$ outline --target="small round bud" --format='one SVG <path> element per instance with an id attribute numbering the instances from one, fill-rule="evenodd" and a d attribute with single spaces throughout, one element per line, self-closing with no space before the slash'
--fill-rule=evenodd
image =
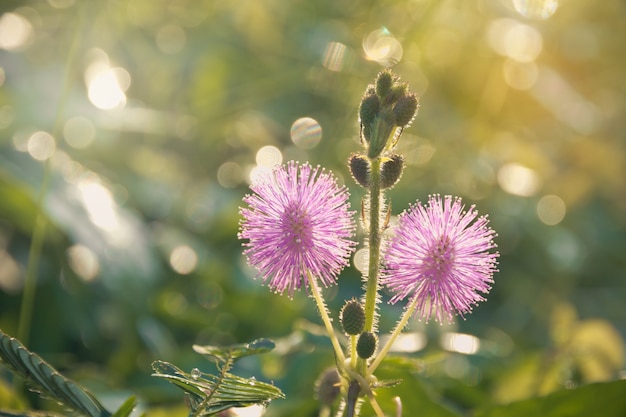
<path id="1" fill-rule="evenodd" d="M 401 97 L 396 104 L 393 109 L 395 120 L 396 125 L 402 127 L 407 126 L 413 119 L 417 112 L 419 105 L 418 100 L 414 93 L 410 93 Z"/>
<path id="2" fill-rule="evenodd" d="M 409 94 L 408 85 L 407 83 L 398 84 L 394 85 L 388 95 L 385 99 L 384 104 L 390 106 L 396 103 L 403 97 L 408 94 Z"/>
<path id="3" fill-rule="evenodd" d="M 357 335 L 362 332 L 365 324 L 365 312 L 360 302 L 353 298 L 352 300 L 347 301 L 341 311 L 340 318 L 344 332 L 349 335 Z"/>
<path id="4" fill-rule="evenodd" d="M 404 165 L 404 160 L 402 156 L 398 154 L 392 154 L 389 158 L 385 158 L 382 163 L 381 172 L 381 187 L 384 189 L 389 188 L 395 185 L 399 180 L 402 174 Z"/>
<path id="5" fill-rule="evenodd" d="M 365 332 L 360 335 L 358 339 L 356 348 L 358 356 L 363 359 L 367 359 L 371 357 L 375 352 L 377 348 L 378 341 L 377 336 L 373 333 L 369 332 Z"/>
<path id="6" fill-rule="evenodd" d="M 377 96 L 382 99 L 386 97 L 390 93 L 395 80 L 393 75 L 390 70 L 387 69 L 380 72 L 377 77 L 375 87 Z"/>
<path id="7" fill-rule="evenodd" d="M 359 111 L 359 115 L 360 123 L 365 126 L 373 124 L 374 119 L 378 113 L 380 108 L 380 103 L 378 97 L 374 94 L 364 96 L 360 104 Z M 368 140 L 370 138 L 365 138 Z"/>
<path id="8" fill-rule="evenodd" d="M 354 154 L 350 156 L 349 163 L 350 171 L 353 177 L 358 184 L 365 188 L 369 188 L 370 180 L 370 162 L 364 155 Z"/>
<path id="9" fill-rule="evenodd" d="M 323 405 L 331 406 L 340 393 L 340 376 L 336 368 L 332 367 L 324 371 L 318 378 L 315 384 L 315 396 Z"/>

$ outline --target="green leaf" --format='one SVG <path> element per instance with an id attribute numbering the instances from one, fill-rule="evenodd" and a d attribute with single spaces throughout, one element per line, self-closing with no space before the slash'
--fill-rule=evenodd
<path id="1" fill-rule="evenodd" d="M 222 372 L 219 376 L 202 373 L 196 370 L 191 374 L 186 373 L 168 362 L 156 361 L 152 365 L 155 372 L 153 376 L 163 378 L 184 390 L 188 396 L 188 401 L 193 416 L 209 416 L 232 407 L 244 407 L 257 404 L 266 404 L 270 401 L 277 398 L 284 398 L 283 392 L 273 385 L 258 381 L 253 378 L 247 379 L 226 372 Z"/>
<path id="2" fill-rule="evenodd" d="M 30 411 L 14 411 L 0 410 L 0 417 L 64 417 L 58 414 L 48 412 Z"/>
<path id="3" fill-rule="evenodd" d="M 235 361 L 243 357 L 259 354 L 266 353 L 274 349 L 275 345 L 274 342 L 268 339 L 258 339 L 252 342 L 243 344 L 236 344 L 222 347 L 212 346 L 204 346 L 194 345 L 193 348 L 196 352 L 206 356 L 211 360 L 217 363 L 221 362 L 225 363 L 231 360 Z"/>
<path id="4" fill-rule="evenodd" d="M 74 410 L 91 417 L 110 417 L 111 413 L 105 409 L 91 393 L 76 383 L 64 377 L 37 355 L 29 351 L 16 339 L 8 336 L 0 330 L 0 358 L 12 367 L 14 371 L 27 380 L 32 386 L 43 394 L 57 401 Z"/>
<path id="5" fill-rule="evenodd" d="M 554 417 L 591 416 L 614 417 L 622 417 L 626 415 L 626 380 L 613 381 L 615 382 L 589 384 L 576 389 L 557 391 L 547 396 L 520 401 L 505 405 L 492 407 L 478 411 L 475 417 L 526 417 L 531 416 Z"/>
<path id="6" fill-rule="evenodd" d="M 112 416 L 113 417 L 128 417 L 131 413 L 136 405 L 136 400 L 135 396 L 131 396 L 126 400 Z"/>

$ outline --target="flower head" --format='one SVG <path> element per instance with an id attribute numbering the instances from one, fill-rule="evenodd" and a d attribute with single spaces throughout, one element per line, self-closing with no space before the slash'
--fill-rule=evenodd
<path id="1" fill-rule="evenodd" d="M 319 167 L 313 168 L 308 164 L 301 164 L 291 161 L 285 166 L 277 166 L 272 173 L 251 185 L 252 194 L 245 196 L 243 200 L 250 207 L 239 209 L 242 216 L 238 237 L 246 240 L 244 253 L 250 265 L 257 269 L 258 273 L 273 291 L 283 294 L 286 290 L 291 298 L 295 290 L 301 288 L 307 279 L 307 273 L 320 280 L 324 286 L 335 284 L 337 275 L 348 262 L 349 257 L 355 246 L 355 242 L 351 240 L 355 227 L 353 213 L 348 210 L 348 192 L 346 187 L 339 187 L 332 175 Z"/>
<path id="2" fill-rule="evenodd" d="M 416 302 L 416 314 L 427 322 L 432 316 L 442 324 L 445 319 L 452 320 L 456 312 L 460 315 L 471 312 L 472 306 L 485 299 L 480 293 L 489 293 L 499 254 L 490 250 L 496 247 L 493 238 L 497 235 L 488 225 L 488 220 L 486 216 L 477 217 L 477 213 L 473 205 L 465 213 L 461 198 L 430 196 L 427 207 L 419 202 L 400 215 L 394 236 L 385 249 L 384 256 L 385 263 L 382 274 L 381 283 L 395 293 L 390 302 L 394 303 L 405 298 Z"/>

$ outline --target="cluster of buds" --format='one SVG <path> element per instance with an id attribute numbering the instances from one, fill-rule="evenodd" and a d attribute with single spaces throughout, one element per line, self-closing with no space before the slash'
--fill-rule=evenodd
<path id="1" fill-rule="evenodd" d="M 349 336 L 358 336 L 356 346 L 356 350 L 359 357 L 363 359 L 367 359 L 373 356 L 377 349 L 378 339 L 375 333 L 364 331 L 365 321 L 365 312 L 360 302 L 356 298 L 346 302 L 340 313 L 340 319 L 344 332 Z"/>
<path id="2" fill-rule="evenodd" d="M 399 82 L 398 77 L 394 76 L 390 70 L 384 70 L 378 74 L 375 84 L 368 86 L 359 107 L 360 139 L 366 151 L 365 155 L 353 154 L 349 160 L 350 171 L 356 182 L 365 188 L 370 188 L 371 160 L 377 158 L 381 159 L 380 174 L 381 181 L 380 185 L 382 189 L 390 188 L 397 183 L 401 176 L 404 164 L 402 155 L 390 153 L 397 143 L 403 129 L 409 125 L 416 115 L 419 105 L 419 101 L 415 94 L 409 91 L 408 84 Z"/>
<path id="3" fill-rule="evenodd" d="M 409 91 L 408 84 L 399 82 L 398 77 L 394 76 L 390 70 L 384 70 L 378 74 L 374 85 L 368 86 L 359 108 L 359 118 L 361 133 L 361 141 L 367 148 L 367 156 L 371 159 L 378 157 L 385 151 L 392 149 L 395 145 L 403 129 L 409 125 L 416 115 L 419 105 L 416 95 Z"/>

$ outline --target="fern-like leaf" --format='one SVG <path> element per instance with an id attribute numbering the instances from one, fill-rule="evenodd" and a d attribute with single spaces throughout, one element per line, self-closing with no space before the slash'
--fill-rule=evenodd
<path id="1" fill-rule="evenodd" d="M 180 388 L 186 393 L 189 406 L 191 410 L 190 416 L 211 416 L 232 407 L 244 407 L 257 404 L 264 405 L 277 398 L 284 398 L 282 391 L 273 385 L 258 381 L 253 378 L 244 378 L 228 373 L 234 361 L 246 356 L 267 352 L 274 348 L 274 343 L 266 339 L 261 339 L 250 343 L 234 345 L 225 347 L 205 346 L 194 346 L 195 351 L 206 356 L 217 365 L 219 374 L 215 375 L 203 373 L 196 369 L 190 375 L 168 362 L 156 361 L 152 365 L 155 372 L 153 375 L 167 380 Z"/>
<path id="2" fill-rule="evenodd" d="M 26 349 L 18 340 L 7 335 L 0 330 L 0 358 L 42 395 L 47 396 L 84 415 L 91 417 L 111 417 L 111 413 L 103 407 L 94 395 L 76 383 L 63 376 L 40 357 Z M 36 415 L 34 414 L 17 414 L 21 415 Z"/>

